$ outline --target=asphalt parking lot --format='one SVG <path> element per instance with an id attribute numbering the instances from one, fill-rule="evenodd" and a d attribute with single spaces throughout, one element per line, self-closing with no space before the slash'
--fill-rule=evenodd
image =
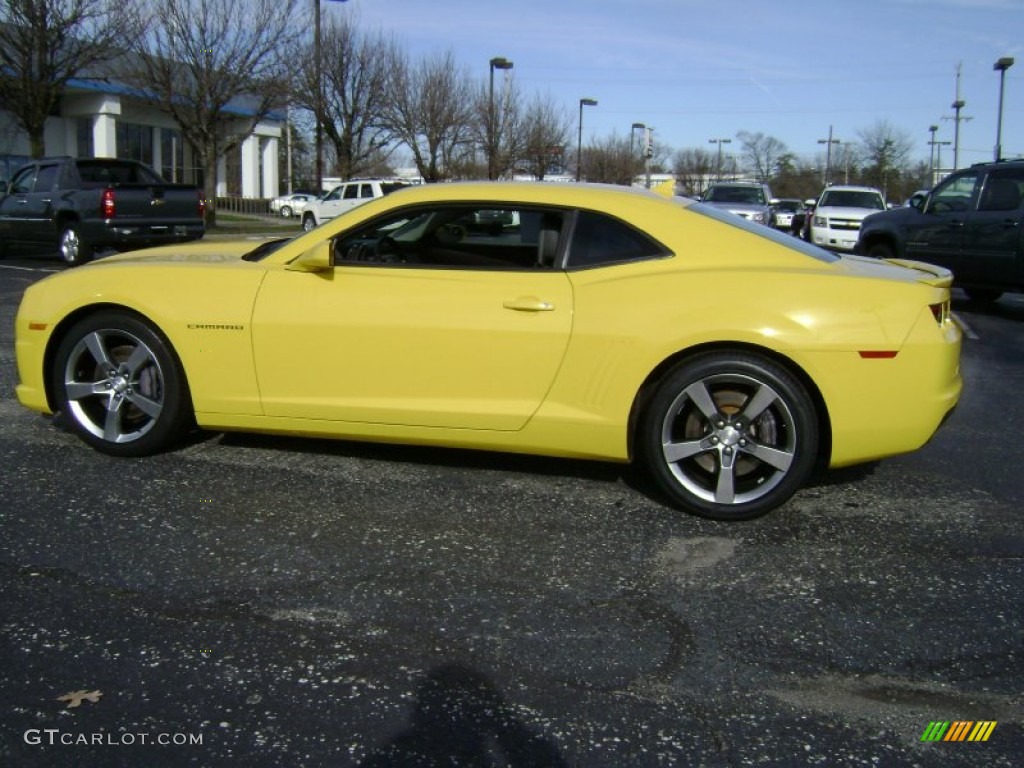
<path id="1" fill-rule="evenodd" d="M 1024 298 L 1012 295 L 987 308 L 957 300 L 955 310 L 966 326 L 963 403 L 935 439 L 916 454 L 827 475 L 766 518 L 733 525 L 684 516 L 656 502 L 628 468 L 599 464 L 451 451 L 238 435 L 202 435 L 179 451 L 144 460 L 116 460 L 94 452 L 14 400 L 14 313 L 23 288 L 61 265 L 45 258 L 23 257 L 0 262 L 0 725 L 0 766 L 146 765 L 345 766 L 437 765 L 670 766 L 1016 766 L 1024 752 L 1024 538 L 1020 523 L 1024 364 Z M 986 741 L 922 741 L 934 722 L 995 723 Z"/>

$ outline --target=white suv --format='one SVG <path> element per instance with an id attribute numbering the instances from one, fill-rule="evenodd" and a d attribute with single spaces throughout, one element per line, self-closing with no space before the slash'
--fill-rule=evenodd
<path id="1" fill-rule="evenodd" d="M 339 185 L 322 198 L 309 203 L 303 213 L 302 220 L 303 229 L 307 231 L 359 205 L 409 186 L 408 182 L 397 180 L 353 180 Z"/>
<path id="2" fill-rule="evenodd" d="M 884 198 L 879 189 L 862 186 L 832 186 L 825 189 L 816 204 L 812 215 L 810 229 L 810 241 L 817 245 L 831 250 L 852 252 L 857 242 L 862 221 L 868 215 L 887 209 Z"/>

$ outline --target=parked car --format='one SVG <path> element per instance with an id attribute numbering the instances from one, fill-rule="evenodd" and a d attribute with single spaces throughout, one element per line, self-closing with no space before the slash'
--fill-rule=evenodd
<path id="1" fill-rule="evenodd" d="M 353 180 L 337 186 L 320 199 L 308 202 L 302 216 L 303 229 L 307 231 L 351 209 L 377 198 L 381 197 L 411 185 L 407 182 L 398 180 Z"/>
<path id="2" fill-rule="evenodd" d="M 770 224 L 770 205 L 775 201 L 767 185 L 754 182 L 716 182 L 711 184 L 701 197 L 702 202 L 722 208 L 753 222 L 766 225 Z"/>
<path id="3" fill-rule="evenodd" d="M 810 242 L 830 250 L 852 252 L 856 244 L 861 223 L 866 216 L 887 209 L 884 197 L 878 189 L 864 186 L 838 185 L 825 188 L 815 205 L 813 214 L 810 218 Z"/>
<path id="4" fill-rule="evenodd" d="M 857 252 L 881 258 L 905 258 L 925 260 L 952 269 L 955 281 L 973 300 L 994 302 L 1005 292 L 1024 292 L 1024 160 L 980 163 L 951 174 L 915 205 L 873 215 L 865 219 L 856 248 Z"/>
<path id="5" fill-rule="evenodd" d="M 202 238 L 205 232 L 205 199 L 197 186 L 167 183 L 150 167 L 134 161 L 108 158 L 86 159 L 59 157 L 33 161 L 16 171 L 9 184 L 0 191 L 0 257 L 10 242 L 51 243 L 58 246 L 64 262 L 74 266 L 89 260 L 98 248 L 126 250 L 166 243 L 177 243 Z"/>
<path id="6" fill-rule="evenodd" d="M 794 215 L 804 209 L 804 203 L 800 199 L 780 198 L 773 203 L 770 207 L 770 222 L 772 226 L 778 229 L 786 231 L 790 231 Z"/>
<path id="7" fill-rule="evenodd" d="M 272 199 L 269 204 L 271 212 L 278 213 L 285 218 L 289 218 L 293 215 L 300 215 L 308 204 L 316 199 L 316 195 L 304 193 L 294 193 Z"/>
<path id="8" fill-rule="evenodd" d="M 930 265 L 899 265 L 833 254 L 705 204 L 672 200 L 643 190 L 574 184 L 476 183 L 419 186 L 380 198 L 295 239 L 199 243 L 113 257 L 36 282 L 26 290 L 16 321 L 19 402 L 35 411 L 64 414 L 64 422 L 89 445 L 114 456 L 141 456 L 173 447 L 192 423 L 209 430 L 238 430 L 444 446 L 638 463 L 650 474 L 664 498 L 684 510 L 713 518 L 742 520 L 782 505 L 820 464 L 843 466 L 914 450 L 930 438 L 960 396 L 960 331 L 949 315 L 950 272 Z M 515 214 L 499 231 L 471 225 L 487 210 Z"/>

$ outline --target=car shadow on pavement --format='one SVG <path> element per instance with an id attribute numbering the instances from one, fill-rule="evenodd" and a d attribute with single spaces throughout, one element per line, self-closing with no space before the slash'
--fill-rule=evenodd
<path id="1" fill-rule="evenodd" d="M 400 768 L 406 766 L 487 766 L 494 765 L 559 767 L 567 765 L 554 743 L 534 731 L 517 717 L 512 707 L 507 704 L 495 686 L 480 673 L 458 664 L 447 664 L 432 669 L 418 685 L 410 726 L 389 743 L 377 750 L 361 763 L 362 768 Z"/>

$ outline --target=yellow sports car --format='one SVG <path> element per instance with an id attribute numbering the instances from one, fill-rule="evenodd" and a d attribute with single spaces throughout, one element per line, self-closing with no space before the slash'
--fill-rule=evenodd
<path id="1" fill-rule="evenodd" d="M 167 449 L 191 427 L 333 437 L 638 462 L 653 476 L 666 499 L 683 510 L 718 519 L 750 518 L 778 506 L 797 490 L 818 463 L 841 466 L 915 450 L 928 440 L 958 400 L 961 333 L 949 314 L 950 272 L 926 265 L 837 256 L 730 214 L 637 190 L 572 184 L 471 183 L 421 186 L 373 201 L 298 237 L 259 244 L 203 242 L 118 255 L 41 280 L 26 292 L 17 317 L 18 398 L 26 407 L 45 413 L 62 412 L 82 440 L 111 455 L 139 456 Z"/>

